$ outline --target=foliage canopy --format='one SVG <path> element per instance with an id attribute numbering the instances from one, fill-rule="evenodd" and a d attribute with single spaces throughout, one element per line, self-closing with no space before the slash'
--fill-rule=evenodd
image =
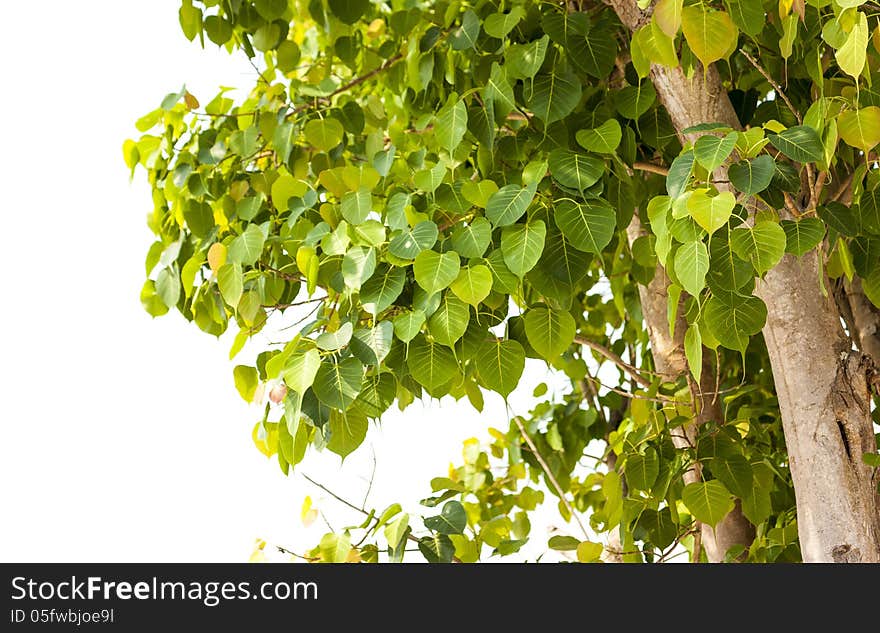
<path id="1" fill-rule="evenodd" d="M 422 503 L 440 510 L 417 528 L 397 506 L 370 515 L 361 527 L 327 536 L 311 555 L 322 560 L 398 560 L 409 537 L 431 561 L 473 561 L 487 554 L 514 554 L 529 535 L 528 515 L 551 491 L 564 518 L 585 513 L 595 533 L 619 532 L 624 561 L 660 561 L 679 543 L 692 547 L 695 522 L 714 525 L 738 503 L 757 532 L 751 547 L 728 551 L 728 559 L 799 560 L 795 504 L 766 350 L 759 335 L 768 312 L 754 285 L 788 253 L 800 256 L 817 249 L 829 278 L 860 278 L 868 298 L 880 305 L 880 194 L 867 158 L 880 140 L 880 37 L 875 4 L 857 0 L 639 1 L 651 17 L 632 34 L 602 2 L 489 1 L 183 0 L 179 20 L 186 38 L 251 57 L 260 75 L 241 103 L 220 92 L 203 106 L 184 88 L 136 122 L 142 136 L 123 145 L 128 166 L 145 168 L 154 193 L 148 223 L 156 238 L 147 255 L 142 304 L 155 317 L 174 309 L 210 335 L 237 328 L 231 358 L 275 316 L 294 336 L 261 352 L 255 366 L 235 366 L 235 386 L 245 400 L 262 402 L 264 384 L 287 386 L 253 431 L 257 446 L 289 472 L 312 446 L 346 457 L 364 441 L 371 420 L 424 396 L 466 398 L 480 411 L 485 389 L 507 396 L 517 386 L 527 358 L 543 360 L 570 378 L 570 393 L 553 396 L 494 435 L 488 451 L 466 442 L 463 465 L 430 482 L 435 495 Z M 650 81 L 651 64 L 680 67 L 689 77 L 715 62 L 742 128 L 712 122 L 677 132 Z M 685 348 L 692 376 L 669 377 L 656 374 L 637 289 L 665 271 L 669 278 L 668 327 L 686 316 Z M 676 448 L 671 437 L 696 416 L 689 384 L 710 367 L 715 373 L 723 418 L 701 426 L 693 446 Z M 603 547 L 583 536 L 552 538 L 550 546 L 594 562 Z M 605 459 L 585 467 L 584 448 L 601 442 Z M 700 463 L 702 480 L 685 484 L 683 474 Z M 844 179 L 851 178 L 853 204 L 840 198 Z M 599 363 L 605 383 L 600 385 L 590 368 Z M 797 209 L 793 218 L 781 219 L 777 209 Z M 356 546 L 350 536 L 358 528 L 367 532 Z M 635 214 L 642 231 L 626 234 Z M 791 199 L 806 189 L 810 200 Z"/>

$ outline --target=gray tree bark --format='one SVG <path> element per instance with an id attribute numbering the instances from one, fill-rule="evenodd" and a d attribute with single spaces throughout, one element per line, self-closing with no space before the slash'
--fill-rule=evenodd
<path id="1" fill-rule="evenodd" d="M 756 293 L 767 304 L 768 318 L 763 331 L 774 376 L 797 503 L 798 527 L 802 555 L 805 562 L 880 562 L 880 503 L 872 479 L 872 469 L 861 460 L 863 452 L 876 452 L 870 410 L 867 363 L 853 348 L 844 331 L 836 303 L 820 293 L 817 255 L 813 252 L 799 259 L 788 255 L 757 284 Z M 702 122 L 720 122 L 737 128 L 741 127 L 714 66 L 688 80 L 680 69 L 653 65 L 650 78 L 677 131 Z M 622 23 L 632 31 L 645 23 L 650 15 L 638 9 L 635 0 L 610 0 Z"/>

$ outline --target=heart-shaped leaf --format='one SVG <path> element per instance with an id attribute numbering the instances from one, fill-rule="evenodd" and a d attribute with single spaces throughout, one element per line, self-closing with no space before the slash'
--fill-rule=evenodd
<path id="1" fill-rule="evenodd" d="M 727 224 L 736 202 L 735 196 L 727 190 L 715 196 L 709 196 L 709 189 L 701 189 L 693 192 L 687 200 L 687 211 L 699 225 L 711 235 L 716 231 Z"/>

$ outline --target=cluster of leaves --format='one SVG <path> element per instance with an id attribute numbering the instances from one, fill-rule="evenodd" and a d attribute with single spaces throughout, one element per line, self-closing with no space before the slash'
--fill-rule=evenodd
<path id="1" fill-rule="evenodd" d="M 481 411 L 485 389 L 507 397 L 518 384 L 527 358 L 543 360 L 568 375 L 573 387 L 564 405 L 545 403 L 524 423 L 562 490 L 601 532 L 620 528 L 624 549 L 650 561 L 691 532 L 694 519 L 713 525 L 739 500 L 759 534 L 748 555 L 754 560 L 792 559 L 793 501 L 761 330 L 767 309 L 753 293 L 756 278 L 769 272 L 785 254 L 816 253 L 831 277 L 861 278 L 867 296 L 880 304 L 880 203 L 869 158 L 880 139 L 880 93 L 875 92 L 878 32 L 871 40 L 867 15 L 857 0 L 655 2 L 651 19 L 631 36 L 608 5 L 588 2 L 576 13 L 563 2 L 419 2 L 354 0 L 182 0 L 180 23 L 187 38 L 244 53 L 262 68 L 250 93 L 239 104 L 222 91 L 204 106 L 184 88 L 136 123 L 142 137 L 123 146 L 128 166 L 145 168 L 154 193 L 148 225 L 157 237 L 148 254 L 141 302 L 154 317 L 174 309 L 212 336 L 237 326 L 231 359 L 274 318 L 295 336 L 234 369 L 235 385 L 246 401 L 262 402 L 264 385 L 277 386 L 253 435 L 258 447 L 287 470 L 302 460 L 309 446 L 347 456 L 365 440 L 369 424 L 395 403 L 402 409 L 420 397 L 466 397 Z M 688 320 L 685 343 L 690 369 L 699 381 L 705 353 L 715 357 L 725 417 L 701 428 L 696 447 L 674 449 L 670 435 L 695 416 L 687 389 L 655 378 L 647 388 L 620 370 L 618 386 L 583 397 L 596 384 L 586 361 L 606 361 L 577 342 L 587 340 L 614 356 L 626 355 L 643 377 L 653 369 L 636 284 L 650 282 L 660 264 L 669 276 L 670 328 L 681 309 Z M 528 531 L 506 480 L 550 476 L 522 447 L 514 427 L 494 449 L 507 455 L 512 475 L 471 485 L 463 471 L 443 491 L 477 497 L 459 500 L 474 538 L 436 531 L 428 559 L 474 558 L 485 543 L 501 554 L 514 552 Z M 707 122 L 678 136 L 648 77 L 651 64 L 679 66 L 691 77 L 717 61 L 743 129 Z M 605 441 L 616 468 L 581 478 L 571 476 L 588 441 Z M 388 543 L 393 557 L 408 526 L 389 516 L 371 530 L 397 525 Z M 630 244 L 625 230 L 637 212 L 646 233 Z M 683 487 L 682 474 L 698 461 L 705 480 Z M 767 76 L 780 77 L 786 93 L 770 100 Z M 458 505 L 443 509 L 459 518 Z M 481 468 L 477 457 L 463 468 Z"/>

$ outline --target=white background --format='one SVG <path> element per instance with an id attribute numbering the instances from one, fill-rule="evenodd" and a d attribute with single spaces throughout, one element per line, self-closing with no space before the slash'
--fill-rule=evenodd
<path id="1" fill-rule="evenodd" d="M 211 338 L 175 313 L 153 321 L 140 307 L 139 292 L 145 276 L 143 260 L 152 239 L 144 220 L 152 205 L 142 169 L 130 185 L 121 152 L 122 140 L 138 135 L 132 123 L 184 84 L 205 104 L 221 85 L 250 87 L 255 74 L 242 55 L 231 56 L 209 43 L 206 51 L 184 39 L 177 22 L 178 0 L 14 3 L 4 4 L 4 36 L 0 40 L 4 90 L 0 103 L 3 132 L 0 150 L 0 213 L 2 217 L 0 332 L 3 338 L 0 384 L 0 504 L 0 561 L 246 561 L 257 537 L 301 552 L 317 543 L 327 526 L 320 519 L 307 530 L 298 520 L 303 497 L 310 493 L 335 529 L 361 520 L 298 476 L 286 477 L 253 447 L 249 434 L 261 411 L 247 406 L 234 389 L 228 352 L 232 337 Z M 487 426 L 507 429 L 507 415 L 499 397 L 488 394 L 486 410 L 480 415 L 464 402 L 416 403 L 403 414 L 392 412 L 343 466 L 333 453 L 311 454 L 299 468 L 359 504 L 365 493 L 374 450 L 378 464 L 369 504 L 380 508 L 397 500 L 418 511 L 417 500 L 430 495 L 429 478 L 446 473 L 449 462 L 461 463 L 461 442 L 469 436 L 487 440 Z M 543 365 L 531 361 L 519 391 L 511 398 L 514 412 L 526 414 L 533 385 L 549 378 Z M 526 551 L 531 560 L 545 550 L 549 525 L 541 516 L 533 519 L 533 537 Z"/>

